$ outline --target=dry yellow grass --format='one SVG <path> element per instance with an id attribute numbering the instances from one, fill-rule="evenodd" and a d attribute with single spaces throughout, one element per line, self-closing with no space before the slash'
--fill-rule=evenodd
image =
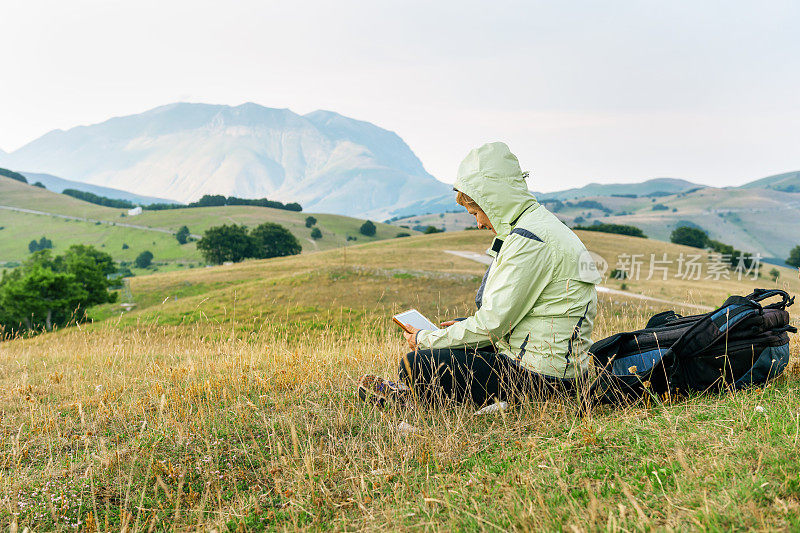
<path id="1" fill-rule="evenodd" d="M 379 412 L 356 401 L 353 383 L 363 371 L 393 376 L 404 344 L 386 317 L 393 310 L 413 305 L 432 317 L 443 318 L 468 311 L 481 265 L 439 253 L 443 249 L 480 249 L 481 236 L 469 233 L 373 244 L 341 251 L 135 279 L 131 287 L 142 308 L 124 317 L 0 345 L 0 524 L 19 530 L 108 530 L 461 529 L 582 530 L 797 529 L 800 503 L 798 338 L 792 340 L 793 365 L 786 377 L 767 389 L 695 398 L 677 404 L 598 411 L 582 419 L 569 399 L 527 405 L 493 416 L 476 416 L 466 407 L 405 412 Z M 624 305 L 602 297 L 594 338 L 637 327 L 656 310 L 634 300 Z M 698 300 L 718 305 L 727 294 L 725 289 L 697 288 Z M 410 434 L 397 429 L 405 419 L 418 429 Z M 667 296 L 680 298 L 677 287 L 669 287 Z M 614 247 L 644 246 L 620 240 Z"/>

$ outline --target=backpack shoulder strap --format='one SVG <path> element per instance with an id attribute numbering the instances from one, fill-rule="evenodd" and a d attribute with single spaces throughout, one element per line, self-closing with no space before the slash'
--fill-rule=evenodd
<path id="1" fill-rule="evenodd" d="M 763 308 L 758 302 L 749 298 L 738 296 L 730 296 L 719 309 L 707 314 L 687 330 L 681 336 L 672 346 L 665 355 L 666 360 L 668 355 L 673 356 L 679 360 L 683 358 L 693 356 L 702 352 L 745 322 L 746 317 L 763 313 Z"/>
<path id="2" fill-rule="evenodd" d="M 788 292 L 778 289 L 764 289 L 756 288 L 753 292 L 746 297 L 746 298 L 755 302 L 760 302 L 768 298 L 775 296 L 781 296 L 781 301 L 764 306 L 762 307 L 765 309 L 784 309 L 790 306 L 794 303 L 795 298 L 789 296 Z"/>

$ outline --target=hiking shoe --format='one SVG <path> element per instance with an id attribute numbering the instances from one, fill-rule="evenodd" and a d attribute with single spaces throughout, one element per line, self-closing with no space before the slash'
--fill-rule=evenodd
<path id="1" fill-rule="evenodd" d="M 365 374 L 359 379 L 358 388 L 358 397 L 363 401 L 371 403 L 381 408 L 385 408 L 389 404 L 393 404 L 399 406 L 404 406 L 409 403 L 412 397 L 410 388 L 406 385 L 402 383 L 397 383 L 387 380 L 375 375 Z"/>

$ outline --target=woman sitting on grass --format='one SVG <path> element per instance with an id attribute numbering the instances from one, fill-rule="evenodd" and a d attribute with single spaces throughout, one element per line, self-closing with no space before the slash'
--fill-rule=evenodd
<path id="1" fill-rule="evenodd" d="M 541 397 L 558 390 L 571 391 L 589 366 L 588 349 L 598 302 L 595 287 L 601 279 L 584 245 L 574 233 L 536 200 L 529 190 L 517 159 L 505 144 L 497 142 L 487 144 L 470 152 L 460 166 L 454 188 L 457 192 L 456 201 L 475 217 L 478 227 L 491 230 L 496 236 L 488 253 L 494 258 L 483 278 L 475 300 L 478 310 L 472 317 L 441 323 L 442 328 L 433 331 L 415 330 L 404 335 L 412 351 L 401 358 L 398 384 L 372 375 L 362 376 L 359 385 L 359 397 L 382 406 L 388 401 L 403 402 L 413 397 L 426 401 L 449 399 L 481 405 L 494 401 L 520 400 L 526 397 Z"/>

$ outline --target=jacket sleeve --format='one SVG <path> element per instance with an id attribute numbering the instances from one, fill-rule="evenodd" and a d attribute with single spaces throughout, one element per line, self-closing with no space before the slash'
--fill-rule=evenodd
<path id="1" fill-rule="evenodd" d="M 506 241 L 492 266 L 486 285 L 481 308 L 472 316 L 443 329 L 431 331 L 424 330 L 419 332 L 416 340 L 419 348 L 430 349 L 485 346 L 503 338 L 524 318 L 552 278 L 554 270 L 552 253 L 545 243 L 512 234 Z"/>

